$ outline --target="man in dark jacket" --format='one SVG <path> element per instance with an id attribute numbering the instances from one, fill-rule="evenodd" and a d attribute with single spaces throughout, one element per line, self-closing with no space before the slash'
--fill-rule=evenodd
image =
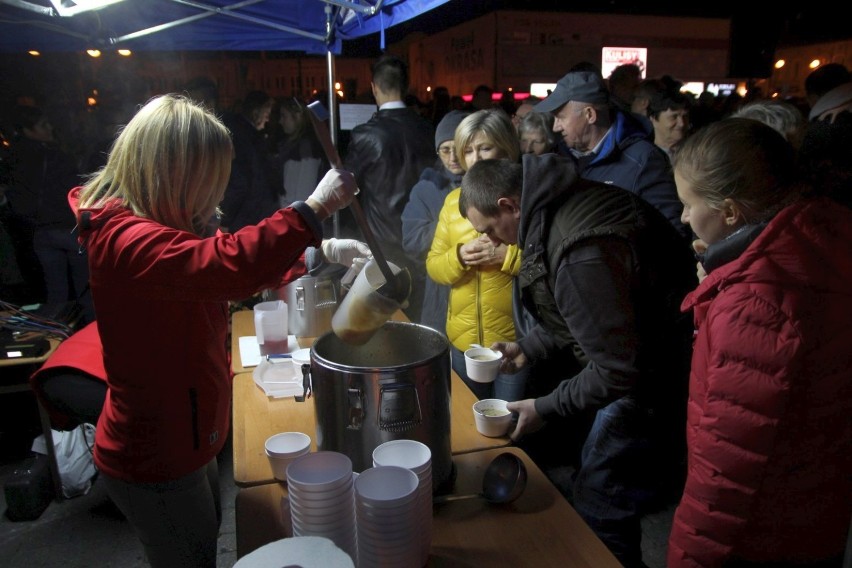
<path id="1" fill-rule="evenodd" d="M 554 116 L 554 131 L 560 134 L 572 154 L 578 159 L 581 177 L 626 189 L 642 198 L 659 210 L 684 238 L 685 246 L 691 239 L 691 230 L 680 221 L 682 209 L 667 156 L 655 146 L 638 120 L 612 106 L 607 88 L 600 74 L 590 71 L 574 71 L 567 74 L 560 80 L 552 93 L 534 107 L 537 112 L 552 112 Z"/>
<path id="2" fill-rule="evenodd" d="M 406 313 L 411 321 L 420 321 L 423 287 L 422 269 L 417 261 L 404 252 L 402 245 L 402 212 L 408 201 L 410 192 L 424 169 L 433 165 L 435 154 L 433 125 L 404 104 L 403 98 L 408 88 L 408 72 L 406 64 L 396 56 L 384 55 L 372 65 L 372 91 L 379 109 L 372 119 L 352 130 L 345 163 L 346 169 L 354 173 L 360 189 L 359 199 L 369 225 L 386 257 L 397 265 L 408 269 L 417 285 L 413 287 Z M 342 231 L 347 236 L 361 240 L 365 240 L 345 212 L 341 212 Z"/>
<path id="3" fill-rule="evenodd" d="M 58 305 L 70 301 L 77 302 L 83 310 L 83 317 L 86 323 L 94 320 L 95 314 L 88 283 L 89 274 L 86 255 L 81 252 L 77 242 L 76 221 L 68 202 L 68 192 L 81 182 L 74 158 L 62 150 L 54 136 L 53 127 L 42 108 L 18 105 L 15 109 L 15 127 L 19 135 L 13 142 L 10 153 L 10 170 L 6 194 L 9 204 L 8 229 L 15 243 L 17 260 L 27 285 L 34 290 L 32 300 Z"/>
<path id="4" fill-rule="evenodd" d="M 246 95 L 239 112 L 224 112 L 221 118 L 231 132 L 234 150 L 231 174 L 225 194 L 220 206 L 222 213 L 222 230 L 233 233 L 246 226 L 255 225 L 275 212 L 278 208 L 277 188 L 272 181 L 269 160 L 261 132 L 269 118 L 273 100 L 269 95 L 261 91 L 252 91 Z"/>
<path id="5" fill-rule="evenodd" d="M 581 179 L 571 157 L 524 155 L 522 165 L 493 160 L 478 161 L 463 177 L 459 208 L 476 230 L 487 235 L 494 243 L 519 244 L 523 257 L 518 280 L 525 308 L 534 316 L 536 325 L 518 342 L 491 345 L 505 354 L 500 372 L 512 372 L 533 361 L 559 356 L 562 382 L 548 395 L 508 404 L 519 415 L 512 437 L 515 441 L 541 428 L 546 421 L 592 413 L 595 419 L 584 443 L 573 485 L 573 506 L 625 566 L 642 567 L 640 518 L 662 489 L 660 484 L 682 447 L 683 423 L 691 327 L 679 313 L 680 302 L 692 284 L 693 260 L 681 239 L 658 211 L 628 191 Z M 532 382 L 547 378 L 532 374 Z"/>

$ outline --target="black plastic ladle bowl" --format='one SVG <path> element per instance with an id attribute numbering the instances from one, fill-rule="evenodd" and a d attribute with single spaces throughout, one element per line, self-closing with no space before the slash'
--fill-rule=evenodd
<path id="1" fill-rule="evenodd" d="M 483 478 L 481 493 L 462 495 L 452 495 L 438 496 L 433 499 L 433 503 L 438 503 L 480 497 L 493 504 L 505 504 L 516 500 L 524 492 L 527 482 L 527 470 L 522 460 L 516 455 L 510 452 L 503 452 L 494 458 L 486 469 Z"/>

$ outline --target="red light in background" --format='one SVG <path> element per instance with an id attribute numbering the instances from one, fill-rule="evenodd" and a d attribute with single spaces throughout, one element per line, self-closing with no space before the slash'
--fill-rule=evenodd
<path id="1" fill-rule="evenodd" d="M 514 99 L 517 101 L 522 101 L 530 96 L 530 92 L 514 92 Z M 502 93 L 492 93 L 492 101 L 497 102 L 502 101 Z M 470 102 L 474 96 L 471 94 L 462 95 L 462 99 L 466 102 Z"/>

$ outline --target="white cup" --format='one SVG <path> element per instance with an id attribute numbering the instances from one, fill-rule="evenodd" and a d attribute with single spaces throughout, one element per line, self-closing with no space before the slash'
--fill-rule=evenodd
<path id="1" fill-rule="evenodd" d="M 265 443 L 265 449 L 274 477 L 280 481 L 287 481 L 286 477 L 287 467 L 297 458 L 310 452 L 311 446 L 311 438 L 306 434 L 299 432 L 282 432 L 269 437 Z"/>
<path id="2" fill-rule="evenodd" d="M 282 300 L 277 300 L 258 303 L 254 308 L 254 315 L 255 331 L 261 355 L 280 354 L 288 352 L 288 315 L 287 304 Z"/>
<path id="3" fill-rule="evenodd" d="M 499 370 L 502 353 L 483 347 L 473 347 L 465 351 L 465 357 L 466 371 L 470 379 L 476 382 L 483 383 L 491 383 L 496 379 Z"/>
<path id="4" fill-rule="evenodd" d="M 477 402 L 472 406 L 476 428 L 479 433 L 487 437 L 499 437 L 507 434 L 511 425 L 512 419 L 511 413 L 507 408 L 507 401 L 496 399 L 484 399 Z"/>
<path id="5" fill-rule="evenodd" d="M 403 305 L 377 291 L 387 282 L 375 260 L 370 259 L 360 272 L 332 318 L 332 328 L 335 334 L 347 344 L 361 345 L 367 342 L 374 334 Z M 391 262 L 387 262 L 393 274 L 398 274 L 402 269 Z"/>

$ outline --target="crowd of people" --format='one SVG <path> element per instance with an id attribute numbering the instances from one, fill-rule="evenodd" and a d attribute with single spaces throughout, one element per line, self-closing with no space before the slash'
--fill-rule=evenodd
<path id="1" fill-rule="evenodd" d="M 227 303 L 282 284 L 325 262 L 346 265 L 366 251 L 360 227 L 345 211 L 356 195 L 385 257 L 410 272 L 413 287 L 404 309 L 410 320 L 443 331 L 451 344 L 451 366 L 479 398 L 503 398 L 514 415 L 511 438 L 538 460 L 559 460 L 574 467 L 570 486 L 563 489 L 580 515 L 626 568 L 643 567 L 640 518 L 668 499 L 677 503 L 668 549 L 668 567 L 841 567 L 852 513 L 852 350 L 852 291 L 852 174 L 852 77 L 842 64 L 824 65 L 807 77 L 807 102 L 691 96 L 669 75 L 643 79 L 640 68 L 625 64 L 606 78 L 590 63 L 575 64 L 544 99 L 494 101 L 494 88 L 480 84 L 467 104 L 438 87 L 430 107 L 410 98 L 407 64 L 386 54 L 373 63 L 371 88 L 378 112 L 351 132 L 340 169 L 332 169 L 313 131 L 304 102 L 249 92 L 236 110 L 219 110 L 214 83 L 194 79 L 182 94 L 159 95 L 131 116 L 96 171 L 87 171 L 63 154 L 40 108 L 16 108 L 14 135 L 2 165 L 3 248 L 15 262 L 2 264 L 3 293 L 27 291 L 39 300 L 84 302 L 88 320 L 99 324 L 109 394 L 98 423 L 94 456 L 111 496 L 136 529 L 153 566 L 214 566 L 218 508 L 214 461 L 228 431 Z M 468 379 L 462 352 L 475 343 L 502 352 L 500 376 L 490 385 Z M 152 385 L 156 371 L 134 355 L 143 349 L 190 363 Z M 175 436 L 174 419 L 188 425 Z"/>

